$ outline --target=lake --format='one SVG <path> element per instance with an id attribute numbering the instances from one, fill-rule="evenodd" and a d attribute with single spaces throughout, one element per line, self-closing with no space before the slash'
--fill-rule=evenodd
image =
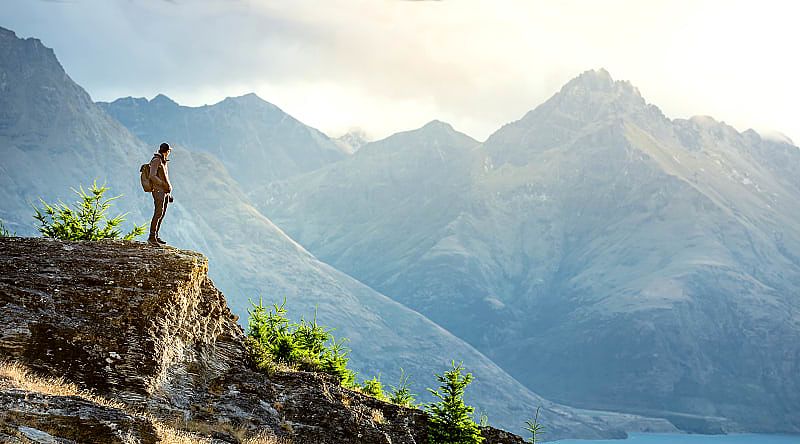
<path id="1" fill-rule="evenodd" d="M 630 434 L 629 438 L 625 440 L 560 440 L 555 442 L 559 444 L 676 444 L 800 444 L 800 435 L 776 435 L 754 434 L 710 435 L 680 434 Z"/>

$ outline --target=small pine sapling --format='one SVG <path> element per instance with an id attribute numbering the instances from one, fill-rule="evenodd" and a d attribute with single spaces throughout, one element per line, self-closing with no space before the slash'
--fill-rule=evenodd
<path id="1" fill-rule="evenodd" d="M 535 415 L 531 420 L 526 421 L 525 429 L 531 433 L 531 437 L 527 439 L 529 443 L 535 444 L 539 441 L 540 435 L 545 433 L 543 425 L 539 423 L 538 419 L 541 406 L 537 407 Z"/>
<path id="2" fill-rule="evenodd" d="M 440 401 L 426 405 L 429 416 L 428 436 L 430 444 L 480 444 L 485 439 L 481 436 L 479 427 L 472 418 L 474 411 L 473 407 L 465 405 L 463 397 L 465 389 L 473 380 L 472 373 L 461 374 L 464 370 L 463 363 L 457 364 L 453 360 L 452 368 L 441 375 L 435 375 L 440 384 L 439 389 L 435 390 L 428 388 L 429 392 Z"/>
<path id="3" fill-rule="evenodd" d="M 389 395 L 389 401 L 397 405 L 405 407 L 412 408 L 415 406 L 415 395 L 411 393 L 410 389 L 409 376 L 405 374 L 404 370 L 401 367 L 401 373 L 399 382 L 397 386 L 391 386 L 391 391 Z"/>
<path id="4" fill-rule="evenodd" d="M 330 374 L 337 377 L 342 385 L 347 388 L 353 388 L 356 384 L 356 374 L 351 370 L 347 368 L 349 349 L 343 346 L 347 339 L 343 338 L 337 342 L 335 338 L 332 338 L 328 347 L 324 350 L 320 367 L 320 371 Z"/>

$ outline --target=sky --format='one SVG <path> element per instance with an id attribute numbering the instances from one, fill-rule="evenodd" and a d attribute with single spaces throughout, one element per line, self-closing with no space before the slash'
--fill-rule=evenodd
<path id="1" fill-rule="evenodd" d="M 436 118 L 482 141 L 504 124 L 518 119 L 558 91 L 563 84 L 588 69 L 606 68 L 615 79 L 632 81 L 648 102 L 655 104 L 671 119 L 707 114 L 742 131 L 751 127 L 763 133 L 780 132 L 800 142 L 800 121 L 795 112 L 800 101 L 797 35 L 800 1 L 679 0 L 557 0 L 443 0 L 439 1 L 355 0 L 1 0 L 0 24 L 23 37 L 37 37 L 54 50 L 70 76 L 100 102 L 128 96 L 152 98 L 161 92 L 183 105 L 198 106 L 253 92 L 307 124 L 335 137 L 359 127 L 372 139 L 418 127 Z"/>

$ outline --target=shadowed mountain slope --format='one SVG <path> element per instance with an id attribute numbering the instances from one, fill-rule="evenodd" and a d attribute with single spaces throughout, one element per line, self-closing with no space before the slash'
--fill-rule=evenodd
<path id="1" fill-rule="evenodd" d="M 718 417 L 731 418 L 750 430 L 797 431 L 800 402 L 800 233 L 800 190 L 795 172 L 800 165 L 800 150 L 791 144 L 763 138 L 751 130 L 741 133 L 708 117 L 671 120 L 643 99 L 636 88 L 600 70 L 582 74 L 520 120 L 504 126 L 481 145 L 450 143 L 443 156 L 430 146 L 434 133 L 396 142 L 394 137 L 367 145 L 348 160 L 270 186 L 265 197 L 253 194 L 262 211 L 319 258 L 425 315 L 478 348 L 530 388 L 569 403 L 664 416 L 691 430 L 719 430 Z"/>

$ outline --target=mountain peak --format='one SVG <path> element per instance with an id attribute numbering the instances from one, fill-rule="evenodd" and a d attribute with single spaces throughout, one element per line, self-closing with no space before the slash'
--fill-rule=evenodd
<path id="1" fill-rule="evenodd" d="M 581 94 L 587 92 L 612 94 L 617 96 L 624 95 L 631 95 L 635 97 L 641 97 L 639 91 L 628 81 L 614 80 L 608 71 L 602 67 L 596 70 L 589 70 L 585 71 L 575 78 L 571 80 L 563 86 L 560 93 L 574 93 Z"/>
<path id="2" fill-rule="evenodd" d="M 425 146 L 425 147 L 445 145 L 464 148 L 473 146 L 479 142 L 469 136 L 455 129 L 448 123 L 438 120 L 433 120 L 419 128 L 394 134 L 381 141 L 400 141 L 401 145 Z"/>
<path id="3" fill-rule="evenodd" d="M 226 97 L 222 102 L 228 102 L 244 104 L 270 104 L 266 101 L 253 92 L 251 92 L 240 96 Z"/>
<path id="4" fill-rule="evenodd" d="M 178 103 L 173 100 L 167 96 L 163 94 L 160 93 L 154 97 L 150 102 L 154 104 L 160 105 L 171 106 L 179 106 Z"/>
<path id="5" fill-rule="evenodd" d="M 9 29 L 0 26 L 0 37 L 5 38 L 14 38 L 16 39 L 17 37 L 15 32 Z"/>
<path id="6" fill-rule="evenodd" d="M 575 78 L 568 82 L 567 86 L 571 84 L 574 85 L 580 85 L 594 89 L 607 89 L 613 86 L 614 80 L 608 71 L 604 68 L 600 68 L 596 70 L 592 69 L 585 71 Z"/>
<path id="7" fill-rule="evenodd" d="M 455 132 L 455 129 L 448 123 L 435 119 L 426 124 L 419 129 L 428 130 L 442 130 L 451 131 Z"/>
<path id="8" fill-rule="evenodd" d="M 458 140 L 457 145 L 471 145 L 479 143 L 468 135 L 457 130 L 449 123 L 434 119 L 417 129 L 397 134 L 404 134 L 415 135 L 415 137 L 423 137 L 432 140 Z"/>
<path id="9" fill-rule="evenodd" d="M 607 118 L 641 112 L 647 110 L 648 105 L 634 86 L 628 81 L 614 80 L 606 69 L 601 68 L 597 70 L 589 70 L 582 73 L 565 84 L 560 91 L 543 104 L 531 111 L 520 121 L 524 124 L 529 121 L 535 121 L 544 115 L 569 116 L 573 121 L 585 123 Z"/>
<path id="10" fill-rule="evenodd" d="M 35 72 L 38 74 L 53 74 L 57 77 L 63 77 L 64 72 L 63 68 L 57 59 L 53 50 L 45 46 L 41 40 L 32 37 L 28 38 L 24 38 L 18 37 L 14 31 L 6 28 L 0 27 L 0 65 L 4 68 L 9 68 L 15 65 L 21 65 L 21 71 Z M 30 79 L 30 76 L 25 77 Z"/>
<path id="11" fill-rule="evenodd" d="M 365 144 L 369 143 L 369 138 L 363 129 L 359 128 L 354 128 L 338 138 L 332 139 L 337 146 L 344 152 L 348 154 L 352 154 L 359 150 Z"/>
<path id="12" fill-rule="evenodd" d="M 240 107 L 246 108 L 261 109 L 272 111 L 278 111 L 282 113 L 286 113 L 282 109 L 270 102 L 265 100 L 255 93 L 251 92 L 243 95 L 228 97 L 217 103 L 216 105 Z"/>

